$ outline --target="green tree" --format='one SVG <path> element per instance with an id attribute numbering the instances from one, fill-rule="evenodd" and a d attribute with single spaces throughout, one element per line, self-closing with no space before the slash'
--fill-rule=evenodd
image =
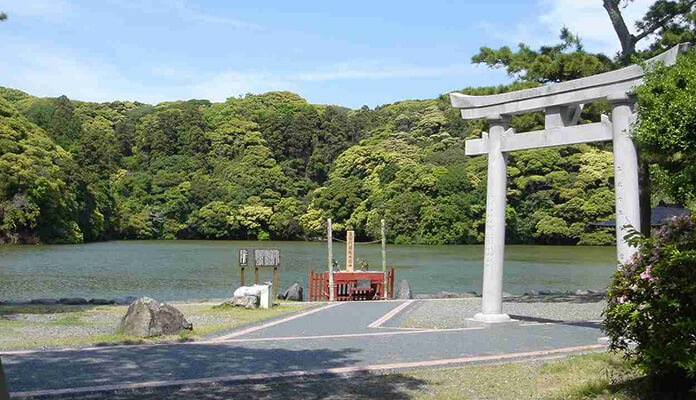
<path id="1" fill-rule="evenodd" d="M 696 53 L 692 51 L 687 55 L 681 56 L 673 67 L 659 67 L 647 73 L 644 85 L 637 88 L 635 92 L 638 100 L 639 116 L 634 132 L 634 139 L 638 144 L 644 157 L 657 164 L 664 173 L 662 175 L 670 196 L 682 202 L 696 199 L 696 111 L 693 106 L 696 101 Z"/>
<path id="2" fill-rule="evenodd" d="M 634 0 L 603 0 L 603 4 L 611 21 L 622 48 L 617 58 L 618 65 L 627 65 L 636 59 L 646 59 L 679 43 L 686 42 L 693 42 L 696 38 L 696 13 L 694 12 L 695 0 L 658 0 L 653 3 L 643 18 L 636 23 L 637 34 L 631 34 L 622 15 L 622 9 Z M 640 190 L 641 224 L 642 232 L 645 236 L 650 237 L 652 189 L 650 167 L 650 162 L 643 158 L 640 162 Z M 657 36 L 647 51 L 636 51 L 638 42 L 652 36 Z"/>

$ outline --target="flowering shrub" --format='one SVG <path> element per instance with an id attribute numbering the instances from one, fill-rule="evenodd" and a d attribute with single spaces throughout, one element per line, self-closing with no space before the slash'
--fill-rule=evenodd
<path id="1" fill-rule="evenodd" d="M 686 376 L 696 380 L 696 223 L 693 217 L 684 216 L 675 218 L 661 228 L 654 238 L 646 239 L 636 232 L 629 233 L 629 243 L 639 246 L 640 250 L 630 261 L 620 266 L 613 279 L 608 292 L 608 303 L 605 313 L 605 329 L 610 339 L 610 349 L 623 351 L 630 356 L 634 356 L 639 365 L 645 372 L 656 375 Z"/>

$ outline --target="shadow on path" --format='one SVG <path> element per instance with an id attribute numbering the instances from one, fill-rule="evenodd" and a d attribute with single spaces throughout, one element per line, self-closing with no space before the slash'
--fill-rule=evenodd
<path id="1" fill-rule="evenodd" d="M 3 362 L 9 387 L 11 392 L 100 386 L 108 384 L 124 384 L 157 381 L 174 381 L 213 377 L 307 370 L 318 370 L 354 366 L 358 360 L 352 358 L 363 350 L 352 348 L 338 350 L 318 349 L 253 348 L 221 343 L 216 345 L 157 346 L 135 349 L 122 348 L 114 349 L 104 348 L 77 353 L 71 352 L 48 352 L 23 355 L 19 357 L 5 356 Z"/>
<path id="2" fill-rule="evenodd" d="M 579 321 L 567 321 L 551 319 L 534 317 L 509 314 L 510 318 L 517 320 L 526 322 L 549 323 L 563 325 L 583 327 L 585 328 L 602 329 L 603 327 L 603 322 Z"/>
<path id="3" fill-rule="evenodd" d="M 34 397 L 30 399 L 93 400 L 153 400 L 176 399 L 217 400 L 230 399 L 255 399 L 274 400 L 301 399 L 316 400 L 329 399 L 334 400 L 361 399 L 407 400 L 411 398 L 414 392 L 423 389 L 428 385 L 427 381 L 402 374 L 381 375 L 363 371 L 348 376 L 332 374 L 302 378 L 296 378 L 250 383 L 219 383 L 160 388 L 127 390 L 88 393 L 79 395 L 48 396 Z"/>
<path id="4" fill-rule="evenodd" d="M 572 294 L 561 293 L 557 294 L 539 295 L 535 296 L 525 295 L 521 296 L 504 298 L 502 302 L 519 303 L 570 303 L 579 304 L 600 302 L 606 300 L 606 296 L 601 293 L 596 293 L 584 295 L 578 295 Z"/>

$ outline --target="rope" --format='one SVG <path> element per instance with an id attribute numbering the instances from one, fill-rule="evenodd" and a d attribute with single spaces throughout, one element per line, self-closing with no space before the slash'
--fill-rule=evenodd
<path id="1" fill-rule="evenodd" d="M 366 242 L 354 242 L 354 244 L 370 244 L 379 243 L 381 242 L 381 238 L 377 240 Z M 342 243 L 346 243 L 346 241 L 333 237 L 331 238 L 334 240 Z"/>

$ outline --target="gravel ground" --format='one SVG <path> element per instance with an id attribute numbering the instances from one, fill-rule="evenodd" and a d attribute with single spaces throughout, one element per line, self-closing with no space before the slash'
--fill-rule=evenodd
<path id="1" fill-rule="evenodd" d="M 606 304 L 604 300 L 595 296 L 568 296 L 563 298 L 557 297 L 552 298 L 546 297 L 531 298 L 527 297 L 504 299 L 503 311 L 515 319 L 545 322 L 566 321 L 594 321 L 603 319 L 601 314 Z M 420 300 L 411 308 L 404 312 L 400 320 L 400 327 L 417 328 L 433 328 L 442 329 L 463 327 L 469 325 L 466 320 L 472 317 L 481 310 L 481 298 L 472 298 L 469 299 Z"/>

